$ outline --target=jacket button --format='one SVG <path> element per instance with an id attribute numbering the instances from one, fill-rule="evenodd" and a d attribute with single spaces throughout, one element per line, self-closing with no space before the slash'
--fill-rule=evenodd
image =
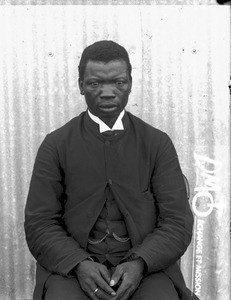
<path id="1" fill-rule="evenodd" d="M 110 179 L 108 179 L 108 182 L 111 186 L 112 184 L 112 180 Z"/>

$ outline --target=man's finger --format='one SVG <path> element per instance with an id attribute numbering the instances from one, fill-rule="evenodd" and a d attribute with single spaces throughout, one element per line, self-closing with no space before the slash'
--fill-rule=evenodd
<path id="1" fill-rule="evenodd" d="M 122 270 L 121 266 L 117 266 L 113 274 L 112 275 L 110 282 L 110 286 L 112 287 L 118 284 L 118 283 L 123 275 L 123 268 Z"/>
<path id="2" fill-rule="evenodd" d="M 106 268 L 102 268 L 101 267 L 100 272 L 102 276 L 106 281 L 108 284 L 110 281 L 110 274 L 107 268 L 105 267 Z"/>
<path id="3" fill-rule="evenodd" d="M 102 290 L 102 289 L 99 288 L 99 289 L 93 294 L 97 296 L 97 299 L 106 300 L 110 300 L 112 299 L 112 295 L 110 295 Z"/>
<path id="4" fill-rule="evenodd" d="M 131 290 L 127 289 L 129 290 L 126 290 L 126 291 L 121 298 L 118 299 L 122 300 L 128 300 L 132 293 Z"/>
<path id="5" fill-rule="evenodd" d="M 97 294 L 93 292 L 90 292 L 89 295 L 92 300 L 98 300 L 101 298 L 98 298 Z"/>
<path id="6" fill-rule="evenodd" d="M 107 283 L 101 276 L 97 276 L 97 278 L 95 278 L 95 282 L 97 286 L 108 294 L 114 296 L 116 293 L 115 292 Z"/>
<path id="7" fill-rule="evenodd" d="M 123 276 L 123 279 L 117 291 L 116 295 L 117 295 L 115 299 L 122 299 L 122 297 L 128 293 L 129 295 L 130 289 L 131 287 L 129 283 L 126 279 L 126 272 Z"/>
<path id="8" fill-rule="evenodd" d="M 93 300 L 98 300 L 99 298 L 97 297 L 97 293 L 98 289 L 93 282 L 92 285 L 89 285 L 82 287 L 86 294 L 90 296 L 89 297 Z M 92 289 L 93 285 L 95 288 Z"/>

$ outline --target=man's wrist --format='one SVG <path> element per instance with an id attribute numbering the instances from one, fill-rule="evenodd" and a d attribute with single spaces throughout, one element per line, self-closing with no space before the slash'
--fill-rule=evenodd
<path id="1" fill-rule="evenodd" d="M 94 262 L 94 259 L 90 256 L 85 258 L 77 264 L 72 270 L 72 272 L 76 272 L 79 265 L 81 263 L 85 261 L 90 261 Z"/>
<path id="2" fill-rule="evenodd" d="M 143 258 L 134 253 L 130 255 L 126 260 L 128 262 L 133 261 L 137 261 L 141 267 L 142 268 L 142 272 L 144 275 L 147 271 L 147 265 Z"/>
<path id="3" fill-rule="evenodd" d="M 94 262 L 94 259 L 90 256 L 88 257 L 87 257 L 81 261 L 80 261 L 76 267 L 77 268 L 78 267 L 80 263 L 87 261 L 88 261 Z"/>
<path id="4" fill-rule="evenodd" d="M 129 263 L 129 261 L 133 261 L 139 259 L 139 258 L 143 259 L 141 257 L 134 253 L 133 253 L 126 259 Z"/>

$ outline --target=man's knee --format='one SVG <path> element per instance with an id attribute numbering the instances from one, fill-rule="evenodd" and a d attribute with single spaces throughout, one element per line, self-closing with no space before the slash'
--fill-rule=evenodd
<path id="1" fill-rule="evenodd" d="M 132 300 L 179 300 L 178 294 L 174 287 L 174 286 L 171 280 L 166 274 L 162 272 L 158 272 L 158 273 L 151 274 L 144 278 L 141 283 L 140 285 L 133 295 L 131 299 Z"/>
<path id="2" fill-rule="evenodd" d="M 46 300 L 77 300 L 89 300 L 89 299 L 82 290 L 76 278 L 68 278 L 58 275 L 51 275 L 46 282 L 44 289 L 44 295 L 43 299 Z"/>

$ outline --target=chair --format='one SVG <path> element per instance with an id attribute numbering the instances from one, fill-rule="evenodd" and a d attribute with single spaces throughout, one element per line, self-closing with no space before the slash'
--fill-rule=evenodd
<path id="1" fill-rule="evenodd" d="M 190 196 L 190 188 L 189 183 L 187 178 L 183 173 L 183 176 L 185 184 L 187 194 L 187 198 L 189 202 Z"/>

